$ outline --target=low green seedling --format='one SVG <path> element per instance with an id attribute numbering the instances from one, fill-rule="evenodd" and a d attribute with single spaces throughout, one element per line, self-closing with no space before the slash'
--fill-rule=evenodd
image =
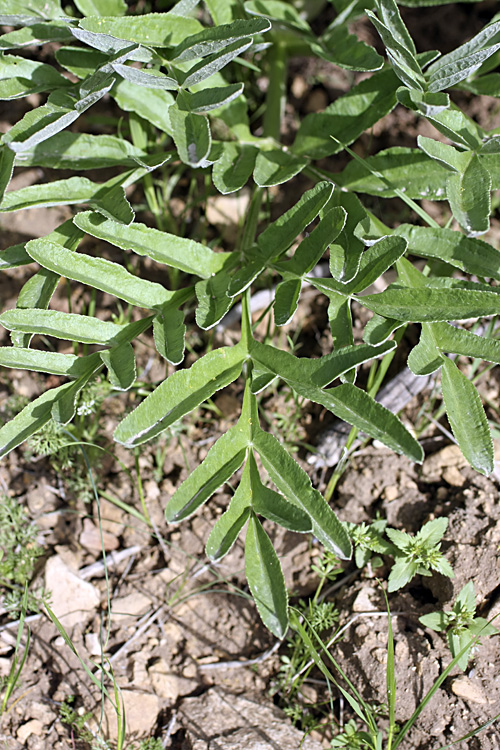
<path id="1" fill-rule="evenodd" d="M 419 618 L 420 622 L 425 626 L 437 632 L 445 633 L 449 647 L 453 657 L 458 657 L 457 666 L 464 671 L 466 669 L 471 656 L 472 647 L 480 645 L 478 640 L 474 645 L 474 637 L 479 636 L 487 636 L 497 634 L 498 630 L 484 618 L 475 616 L 476 610 L 476 598 L 473 581 L 469 581 L 461 590 L 451 610 L 430 613 Z"/>
<path id="2" fill-rule="evenodd" d="M 42 604 L 48 600 L 48 593 L 42 588 L 37 590 L 29 589 L 35 572 L 36 562 L 44 552 L 43 547 L 37 541 L 39 531 L 36 525 L 29 517 L 26 509 L 17 499 L 2 495 L 0 505 L 0 590 L 3 596 L 2 605 L 13 619 L 20 617 L 26 589 L 26 599 L 25 604 L 27 612 L 38 612 Z"/>
<path id="3" fill-rule="evenodd" d="M 417 375 L 441 374 L 441 394 L 453 435 L 471 466 L 486 476 L 495 468 L 491 433 L 479 393 L 454 360 L 461 355 L 499 364 L 500 344 L 495 336 L 470 333 L 463 321 L 499 315 L 499 252 L 484 236 L 490 225 L 492 191 L 500 187 L 499 135 L 482 127 L 450 101 L 449 88 L 499 95 L 495 82 L 500 22 L 495 18 L 471 40 L 444 56 L 437 52 L 418 53 L 394 0 L 373 0 L 367 12 L 385 47 L 386 57 L 348 31 L 363 11 L 361 3 L 332 0 L 333 21 L 318 35 L 314 31 L 319 5 L 269 0 L 181 0 L 160 13 L 142 13 L 121 0 L 77 0 L 71 3 L 3 0 L 0 21 L 10 28 L 0 36 L 1 61 L 0 98 L 8 102 L 40 94 L 40 105 L 29 110 L 0 138 L 0 212 L 24 211 L 39 206 L 70 206 L 74 216 L 43 237 L 9 247 L 0 256 L 2 270 L 38 264 L 18 294 L 16 307 L 0 314 L 0 324 L 11 332 L 12 346 L 0 346 L 0 365 L 58 376 L 62 383 L 41 393 L 0 428 L 0 457 L 7 455 L 52 420 L 63 426 L 86 416 L 78 394 L 104 376 L 113 392 L 130 392 L 136 380 L 136 341 L 146 333 L 171 373 L 138 404 L 134 398 L 114 434 L 115 441 L 132 450 L 159 436 L 236 380 L 243 395 L 240 417 L 166 503 L 168 523 L 184 522 L 239 470 L 239 487 L 207 540 L 207 554 L 213 562 L 222 559 L 245 529 L 245 567 L 249 586 L 265 626 L 282 639 L 289 626 L 287 594 L 279 561 L 262 518 L 299 533 L 312 533 L 327 550 L 342 560 L 352 557 L 351 540 L 343 524 L 286 448 L 259 423 L 260 394 L 274 381 L 288 386 L 297 400 L 311 401 L 413 461 L 423 461 L 423 449 L 409 429 L 356 381 L 358 369 L 367 362 L 384 374 L 408 323 L 420 326 L 420 339 L 408 356 L 408 366 Z M 270 277 L 274 283 L 272 312 L 275 328 L 292 323 L 305 283 L 327 298 L 333 351 L 318 360 L 299 356 L 259 339 L 251 320 L 251 290 Z M 288 61 L 298 53 L 368 75 L 320 112 L 306 115 L 288 146 L 281 141 Z M 207 221 L 201 218 L 201 233 L 192 234 L 185 216 L 176 222 L 169 201 L 182 176 L 190 184 L 188 202 L 195 203 L 202 180 L 206 194 L 237 194 L 248 186 L 250 202 L 239 239 L 216 249 L 207 242 Z M 342 152 L 386 115 L 398 104 L 429 122 L 437 137 L 418 137 L 414 148 L 394 147 L 360 160 L 354 158 L 338 173 L 322 160 Z M 240 302 L 242 307 L 239 342 L 211 350 L 185 365 L 186 326 L 203 338 Z M 439 553 L 418 553 L 400 536 L 391 589 L 419 572 L 446 568 Z M 7 191 L 15 168 L 43 168 L 44 183 Z M 393 227 L 384 200 L 398 197 L 412 208 L 411 222 Z M 263 214 L 269 189 L 279 185 L 290 199 L 285 211 Z M 352 303 L 360 304 L 372 316 L 362 331 L 363 342 L 354 344 Z M 89 251 L 84 238 L 114 246 L 113 262 Z M 99 109 L 111 98 L 118 115 L 105 120 L 114 132 L 102 132 Z M 397 280 L 380 293 L 366 291 L 391 268 Z M 441 224 L 426 213 L 422 200 L 443 201 Z M 101 292 L 117 301 L 110 317 L 96 313 Z M 87 289 L 84 306 L 73 312 L 71 290 L 76 283 Z M 58 285 L 68 290 L 68 313 L 52 302 Z M 49 43 L 51 53 L 41 62 L 31 50 Z M 264 74 L 269 81 L 264 103 L 256 80 Z M 314 274 L 322 259 L 328 260 L 330 277 Z M 56 350 L 58 339 L 73 344 L 73 354 Z M 154 282 L 144 275 L 144 257 L 154 266 Z M 421 272 L 412 261 L 416 256 L 430 262 Z M 405 0 L 410 6 L 426 6 L 429 0 Z M 296 188 L 298 175 L 308 179 L 307 188 Z M 378 197 L 376 216 L 366 195 Z"/>
<path id="4" fill-rule="evenodd" d="M 403 587 L 417 574 L 428 577 L 435 571 L 450 578 L 454 577 L 452 568 L 440 550 L 440 543 L 448 524 L 448 518 L 438 518 L 424 524 L 420 530 L 413 536 L 396 529 L 386 529 L 386 533 L 393 544 L 395 563 L 390 572 L 387 589 L 391 592 Z"/>

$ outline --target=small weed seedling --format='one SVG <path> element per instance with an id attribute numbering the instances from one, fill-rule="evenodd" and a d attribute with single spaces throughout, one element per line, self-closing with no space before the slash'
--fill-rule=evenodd
<path id="1" fill-rule="evenodd" d="M 440 542 L 446 530 L 448 523 L 448 518 L 439 518 L 425 523 L 414 537 L 404 532 L 390 528 L 385 531 L 394 546 L 395 563 L 389 576 L 388 589 L 391 592 L 403 587 L 416 575 L 431 576 L 433 570 L 451 578 L 454 576 L 452 568 L 440 550 Z"/>
<path id="2" fill-rule="evenodd" d="M 14 498 L 3 496 L 0 500 L 0 590 L 2 594 L 2 605 L 13 619 L 20 617 L 22 605 L 26 589 L 26 611 L 38 612 L 40 607 L 47 598 L 46 592 L 42 589 L 35 591 L 27 591 L 34 574 L 37 559 L 43 554 L 44 550 L 37 542 L 38 528 L 29 518 L 26 509 Z"/>
<path id="3" fill-rule="evenodd" d="M 460 591 L 451 611 L 443 611 L 431 613 L 418 618 L 423 625 L 436 631 L 445 633 L 452 656 L 458 658 L 457 665 L 460 669 L 465 670 L 471 656 L 472 645 L 476 636 L 488 636 L 498 633 L 497 629 L 484 618 L 475 616 L 476 608 L 476 600 L 473 582 L 469 582 Z M 479 640 L 473 645 L 478 646 Z"/>

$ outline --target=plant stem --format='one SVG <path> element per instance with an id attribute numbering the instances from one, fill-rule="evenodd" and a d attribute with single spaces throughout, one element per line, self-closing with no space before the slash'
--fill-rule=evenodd
<path id="1" fill-rule="evenodd" d="M 286 46 L 278 35 L 273 35 L 271 48 L 269 50 L 267 59 L 269 68 L 269 83 L 266 98 L 266 108 L 264 116 L 263 129 L 263 133 L 264 137 L 270 137 L 280 141 L 281 125 L 286 95 L 287 59 Z"/>

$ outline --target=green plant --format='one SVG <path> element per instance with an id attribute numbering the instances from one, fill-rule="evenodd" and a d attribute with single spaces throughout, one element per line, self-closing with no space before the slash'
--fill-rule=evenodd
<path id="1" fill-rule="evenodd" d="M 12 618 L 16 618 L 20 616 L 26 589 L 26 600 L 25 604 L 27 611 L 38 612 L 40 607 L 47 598 L 47 593 L 42 588 L 37 590 L 27 590 L 34 576 L 36 561 L 44 552 L 43 548 L 37 543 L 38 529 L 35 523 L 31 520 L 25 507 L 15 498 L 2 495 L 0 505 L 0 586 L 3 591 L 3 606 Z"/>
<path id="2" fill-rule="evenodd" d="M 329 692 L 334 686 L 349 705 L 356 717 L 350 720 L 337 731 L 331 742 L 331 748 L 345 747 L 362 750 L 395 750 L 402 745 L 410 730 L 437 691 L 455 667 L 478 641 L 478 636 L 470 635 L 450 663 L 442 672 L 417 706 L 410 718 L 400 727 L 395 721 L 397 694 L 395 663 L 395 649 L 391 618 L 387 597 L 384 590 L 388 619 L 387 660 L 386 669 L 386 690 L 387 702 L 379 704 L 368 703 L 346 675 L 332 654 L 333 639 L 326 645 L 318 633 L 304 619 L 304 615 L 298 611 L 291 610 L 291 625 L 302 639 L 310 657 L 323 675 L 326 680 Z M 500 713 L 472 730 L 466 735 L 436 750 L 444 750 L 463 741 L 471 738 L 490 726 L 500 718 Z M 330 663 L 341 681 L 340 683 L 329 669 L 326 662 Z"/>
<path id="3" fill-rule="evenodd" d="M 452 568 L 440 550 L 440 542 L 446 530 L 448 523 L 448 518 L 438 518 L 424 524 L 420 530 L 413 536 L 399 530 L 389 528 L 385 531 L 394 546 L 394 553 L 395 563 L 390 572 L 387 589 L 391 592 L 403 587 L 417 574 L 425 576 L 432 576 L 431 571 L 436 571 L 451 578 L 454 576 Z"/>
<path id="4" fill-rule="evenodd" d="M 361 4 L 332 0 L 336 17 L 319 38 L 308 22 L 317 10 L 299 11 L 295 4 L 271 0 L 207 0 L 198 15 L 198 3 L 183 0 L 161 14 L 132 14 L 122 0 L 78 0 L 63 10 L 59 1 L 5 0 L 0 20 L 16 28 L 0 36 L 3 53 L 0 95 L 8 101 L 39 93 L 48 98 L 13 125 L 0 141 L 0 211 L 17 211 L 39 205 L 89 206 L 45 237 L 6 249 L 1 256 L 4 270 L 36 261 L 40 267 L 20 291 L 16 308 L 2 312 L 0 323 L 11 332 L 13 346 L 0 348 L 0 364 L 57 375 L 68 380 L 33 400 L 0 429 L 0 455 L 5 455 L 52 420 L 63 425 L 86 416 L 78 395 L 106 371 L 112 390 L 128 391 L 136 379 L 134 341 L 152 327 L 155 348 L 176 370 L 119 423 L 114 439 L 131 450 L 159 435 L 239 377 L 244 394 L 241 416 L 170 499 L 165 513 L 172 524 L 188 518 L 244 465 L 238 489 L 207 541 L 207 553 L 213 561 L 225 556 L 246 524 L 246 575 L 264 624 L 280 639 L 288 629 L 287 596 L 278 558 L 259 518 L 266 518 L 298 532 L 313 532 L 326 549 L 342 559 L 351 557 L 351 542 L 344 526 L 282 444 L 259 426 L 258 395 L 276 378 L 286 383 L 298 399 L 311 400 L 415 462 L 424 458 L 420 444 L 400 420 L 355 383 L 357 367 L 382 359 L 374 384 L 398 348 L 401 330 L 410 322 L 421 324 L 420 342 L 409 354 L 408 366 L 420 376 L 440 370 L 443 400 L 454 436 L 470 464 L 484 475 L 493 471 L 493 448 L 487 419 L 477 390 L 447 355 L 458 354 L 500 363 L 500 342 L 448 323 L 498 314 L 499 251 L 478 236 L 488 231 L 491 209 L 490 192 L 500 186 L 498 134 L 486 131 L 452 103 L 445 89 L 453 87 L 496 95 L 494 65 L 500 21 L 494 19 L 475 38 L 448 54 L 418 53 L 393 0 L 376 0 L 368 14 L 385 44 L 389 65 L 376 51 L 349 33 L 348 24 L 361 14 Z M 290 323 L 304 282 L 328 297 L 333 351 L 320 359 L 301 358 L 257 339 L 250 320 L 250 287 L 271 273 L 276 283 L 272 313 L 277 327 Z M 280 142 L 288 58 L 307 53 L 347 69 L 372 73 L 322 112 L 305 116 L 290 147 Z M 187 176 L 190 204 L 211 189 L 229 195 L 250 183 L 251 200 L 238 244 L 218 253 L 198 237 L 184 237 L 187 223 L 173 221 L 166 204 L 181 175 Z M 363 160 L 348 147 L 399 103 L 424 118 L 455 145 L 420 137 L 414 149 L 392 148 Z M 213 350 L 184 367 L 185 312 L 195 307 L 195 329 L 212 330 L 239 299 L 243 303 L 240 342 Z M 266 189 L 291 182 L 301 172 L 312 184 L 280 217 L 262 219 Z M 417 218 L 396 228 L 387 226 L 383 200 L 376 216 L 361 195 L 403 199 Z M 48 308 L 60 279 L 66 278 L 69 304 L 72 281 L 90 287 L 83 313 Z M 269 78 L 261 130 L 252 132 L 252 74 L 262 69 Z M 119 109 L 115 134 L 94 134 L 100 115 L 90 120 L 87 110 L 99 107 L 108 95 Z M 5 193 L 15 166 L 46 168 L 47 182 Z M 137 220 L 124 188 L 140 184 L 157 228 Z M 80 246 L 86 234 L 124 251 L 122 263 L 92 255 Z M 458 229 L 439 225 L 418 201 L 446 199 Z M 364 343 L 354 345 L 351 306 L 354 300 L 374 314 L 363 330 Z M 114 321 L 96 317 L 96 290 L 120 299 Z M 414 549 L 403 575 L 444 565 L 438 553 L 420 559 Z M 57 42 L 56 58 L 41 63 L 24 55 L 26 46 Z M 354 157 L 339 174 L 318 167 L 317 161 L 345 150 Z M 393 266 L 398 280 L 382 293 L 366 294 L 365 290 Z M 50 350 L 37 335 L 74 342 L 73 355 Z M 116 175 L 97 184 L 80 173 L 113 166 Z M 328 251 L 331 278 L 317 278 L 311 272 Z M 442 261 L 437 276 L 429 264 L 420 272 L 412 262 L 414 256 Z M 142 257 L 156 263 L 156 281 L 144 278 Z M 64 179 L 51 178 L 51 171 L 71 168 L 77 175 Z M 260 478 L 261 465 L 276 489 Z M 428 0 L 406 0 L 408 5 L 425 5 Z"/>
<path id="5" fill-rule="evenodd" d="M 482 617 L 476 617 L 476 601 L 474 585 L 471 580 L 461 589 L 451 610 L 430 613 L 419 618 L 422 624 L 438 632 L 445 632 L 449 647 L 453 657 L 459 657 L 456 664 L 460 669 L 465 670 L 471 656 L 471 651 L 475 636 L 488 636 L 498 633 L 497 629 Z M 478 640 L 475 645 L 479 645 Z"/>

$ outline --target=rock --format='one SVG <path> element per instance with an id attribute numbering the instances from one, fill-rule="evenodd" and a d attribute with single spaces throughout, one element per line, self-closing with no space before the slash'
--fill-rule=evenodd
<path id="1" fill-rule="evenodd" d="M 187 731 L 187 741 L 194 750 L 237 750 L 275 750 L 281 748 L 288 750 L 321 750 L 321 744 L 310 738 L 303 739 L 303 733 L 293 727 L 282 711 L 271 704 L 263 704 L 242 696 L 232 694 L 221 689 L 212 688 L 199 697 L 184 699 L 180 706 L 177 720 Z"/>
<path id="2" fill-rule="evenodd" d="M 119 545 L 118 539 L 112 534 L 103 530 L 102 533 L 102 538 L 100 531 L 92 522 L 89 518 L 85 518 L 83 522 L 83 530 L 79 537 L 79 541 L 82 546 L 89 550 L 101 551 L 103 547 L 106 552 L 107 552 L 117 549 Z"/>
<path id="3" fill-rule="evenodd" d="M 45 571 L 45 586 L 51 593 L 51 609 L 60 621 L 64 628 L 69 629 L 78 624 L 84 624 L 99 606 L 100 602 L 100 595 L 98 591 L 91 583 L 84 581 L 64 563 L 60 556 L 56 555 L 47 561 Z"/>
<path id="4" fill-rule="evenodd" d="M 443 475 L 444 471 L 453 467 L 457 471 L 467 466 L 467 462 L 458 446 L 453 444 L 445 447 L 425 460 L 422 466 L 421 472 L 424 479 L 431 482 L 440 481 Z M 456 473 L 452 472 L 449 476 L 456 481 Z"/>
<path id="5" fill-rule="evenodd" d="M 373 597 L 375 597 L 376 593 L 374 589 L 369 586 L 365 587 L 359 592 L 354 601 L 352 607 L 353 612 L 377 611 L 377 607 L 373 603 Z"/>
<path id="6" fill-rule="evenodd" d="M 127 596 L 113 599 L 111 606 L 111 612 L 113 616 L 113 620 L 114 624 L 122 626 L 133 624 L 138 617 L 144 614 L 151 605 L 151 601 L 149 597 L 139 592 L 135 591 Z"/>
<path id="7" fill-rule="evenodd" d="M 153 688 L 156 694 L 161 698 L 165 700 L 171 705 L 175 704 L 181 692 L 181 687 L 179 678 L 174 674 L 169 672 L 168 666 L 164 661 L 159 661 L 151 666 L 148 670 L 149 677 Z"/>
<path id="8" fill-rule="evenodd" d="M 488 704 L 488 699 L 480 686 L 465 676 L 464 677 L 460 677 L 454 680 L 451 685 L 451 689 L 453 693 L 464 700 L 469 702 L 483 705 Z"/>
<path id="9" fill-rule="evenodd" d="M 127 726 L 127 737 L 135 739 L 149 737 L 155 728 L 160 707 L 157 695 L 136 690 L 125 689 L 121 691 L 121 697 L 123 701 Z M 117 737 L 117 718 L 116 713 L 112 705 L 108 701 L 105 705 L 105 721 L 108 738 L 115 741 Z M 99 720 L 100 713 L 97 719 Z"/>
<path id="10" fill-rule="evenodd" d="M 17 737 L 21 742 L 25 742 L 32 734 L 39 736 L 43 729 L 43 723 L 37 719 L 33 719 L 20 726 L 17 732 Z"/>

